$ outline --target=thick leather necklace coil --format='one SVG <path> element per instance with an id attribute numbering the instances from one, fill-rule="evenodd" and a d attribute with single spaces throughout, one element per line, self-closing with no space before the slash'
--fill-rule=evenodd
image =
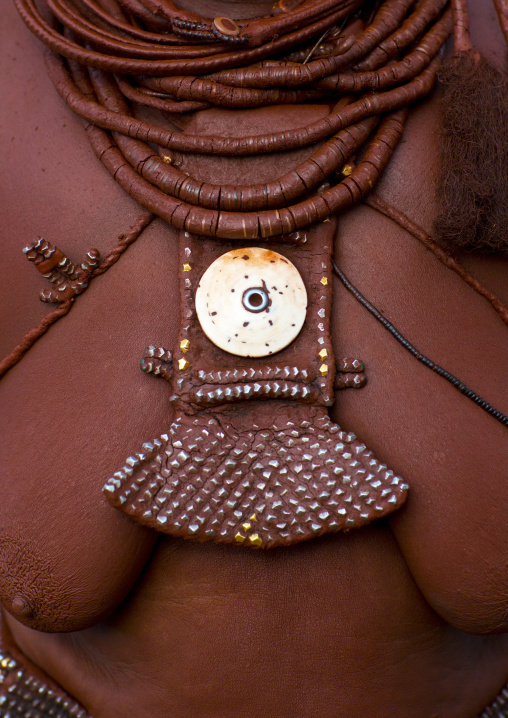
<path id="1" fill-rule="evenodd" d="M 148 347 L 140 368 L 167 380 L 175 414 L 167 432 L 144 443 L 104 485 L 109 502 L 142 524 L 175 536 L 262 548 L 291 544 L 327 533 L 361 526 L 396 509 L 404 502 L 408 486 L 358 439 L 328 419 L 327 408 L 334 402 L 334 387 L 364 384 L 361 362 L 335 359 L 331 342 L 332 258 L 337 213 L 362 198 L 376 183 L 403 134 L 408 105 L 431 92 L 439 65 L 438 54 L 453 26 L 447 0 L 383 0 L 364 13 L 361 0 L 308 0 L 287 11 L 283 1 L 274 7 L 272 16 L 242 23 L 223 17 L 204 19 L 180 10 L 168 0 L 122 0 L 121 6 L 86 0 L 46 0 L 63 29 L 44 21 L 32 0 L 15 0 L 21 15 L 31 30 L 49 47 L 48 69 L 57 90 L 71 108 L 87 121 L 87 134 L 98 157 L 114 177 L 138 202 L 179 230 L 180 333 L 175 348 Z M 329 116 L 298 130 L 243 137 L 194 135 L 138 118 L 131 101 L 171 115 L 216 106 L 237 108 L 313 101 L 331 104 Z M 178 168 L 178 152 L 236 156 L 278 152 L 315 145 L 308 160 L 270 182 L 219 186 L 190 176 Z M 52 271 L 49 247 L 32 245 L 27 256 Z"/>

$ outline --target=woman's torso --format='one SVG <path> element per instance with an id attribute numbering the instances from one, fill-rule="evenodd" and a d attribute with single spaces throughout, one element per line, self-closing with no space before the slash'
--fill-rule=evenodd
<path id="1" fill-rule="evenodd" d="M 175 232 L 157 220 L 106 276 L 96 280 L 67 317 L 57 324 L 2 381 L 2 505 L 0 509 L 1 595 L 8 609 L 16 595 L 26 598 L 27 615 L 7 620 L 20 649 L 87 707 L 95 718 L 233 716 L 259 714 L 276 718 L 306 718 L 383 716 L 473 718 L 491 700 L 508 676 L 508 648 L 504 635 L 489 635 L 507 630 L 506 523 L 506 430 L 405 353 L 339 285 L 334 288 L 334 342 L 337 356 L 359 356 L 365 363 L 369 381 L 365 389 L 338 392 L 331 417 L 358 436 L 411 485 L 408 503 L 390 522 L 383 520 L 361 530 L 318 539 L 292 548 L 257 552 L 156 537 L 116 512 L 102 499 L 101 484 L 139 444 L 166 430 L 172 418 L 167 386 L 139 372 L 138 363 L 146 344 L 174 346 L 178 325 Z M 37 298 L 43 280 L 28 264 L 20 250 L 38 231 L 77 261 L 94 245 L 107 254 L 141 211 L 116 185 L 90 151 L 81 124 L 56 97 L 41 61 L 41 48 L 7 6 L 5 10 L 4 132 L 5 324 L 1 350 L 5 355 L 48 310 Z M 349 277 L 422 351 L 455 374 L 501 410 L 508 411 L 508 394 L 505 377 L 506 329 L 488 305 L 402 230 L 367 207 L 356 207 L 339 220 L 336 259 Z M 434 100 L 413 111 L 408 131 L 379 188 L 379 194 L 429 229 L 433 218 L 438 110 Z M 289 108 L 241 113 L 210 111 L 190 120 L 192 129 L 202 133 L 255 131 L 303 124 L 327 108 Z M 185 166 L 218 181 L 252 182 L 297 162 L 292 158 L 216 161 L 197 157 Z M 506 260 L 469 258 L 464 261 L 489 288 L 508 303 Z M 496 39 L 492 15 L 477 16 L 478 35 Z"/>

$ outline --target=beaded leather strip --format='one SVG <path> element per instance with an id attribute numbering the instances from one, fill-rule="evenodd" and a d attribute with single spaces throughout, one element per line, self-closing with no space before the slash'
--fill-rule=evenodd
<path id="1" fill-rule="evenodd" d="M 328 14 L 340 3 L 333 0 L 305 0 L 292 11 L 278 12 L 271 17 L 263 18 L 237 23 L 229 18 L 218 17 L 208 22 L 193 13 L 185 12 L 175 6 L 171 0 L 156 1 L 152 0 L 144 0 L 143 4 L 148 9 L 163 15 L 171 20 L 173 29 L 177 34 L 184 31 L 190 36 L 194 35 L 200 39 L 242 43 L 256 46 L 269 42 L 278 36 L 294 29 L 303 24 L 308 24 L 320 16 Z M 341 6 L 351 11 L 360 5 L 361 1 L 342 0 Z M 279 4 L 277 9 L 286 7 Z"/>
<path id="2" fill-rule="evenodd" d="M 500 692 L 493 702 L 484 710 L 478 718 L 508 718 L 508 683 Z"/>
<path id="3" fill-rule="evenodd" d="M 17 649 L 15 657 L 5 644 L 4 635 L 7 632 L 0 615 L 0 718 L 92 718 L 82 706 L 52 681 L 43 679 L 41 671 L 35 671 L 27 659 L 23 657 Z"/>

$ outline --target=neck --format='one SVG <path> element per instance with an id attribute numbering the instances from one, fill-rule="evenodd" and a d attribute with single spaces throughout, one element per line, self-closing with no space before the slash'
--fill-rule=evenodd
<path id="1" fill-rule="evenodd" d="M 213 18 L 219 16 L 225 16 L 234 19 L 249 19 L 270 14 L 275 3 L 273 0 L 178 0 L 177 5 L 183 9 L 197 14 L 207 18 Z"/>

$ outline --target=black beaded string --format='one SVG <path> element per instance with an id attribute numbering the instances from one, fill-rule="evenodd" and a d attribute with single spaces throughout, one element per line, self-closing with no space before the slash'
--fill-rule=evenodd
<path id="1" fill-rule="evenodd" d="M 498 410 L 472 390 L 456 377 L 449 372 L 432 361 L 416 349 L 376 307 L 370 303 L 348 279 L 340 269 L 336 263 L 332 260 L 333 269 L 335 273 L 344 285 L 361 304 L 387 329 L 396 340 L 420 362 L 445 379 L 464 395 L 475 403 L 499 422 L 508 427 L 508 416 Z"/>

